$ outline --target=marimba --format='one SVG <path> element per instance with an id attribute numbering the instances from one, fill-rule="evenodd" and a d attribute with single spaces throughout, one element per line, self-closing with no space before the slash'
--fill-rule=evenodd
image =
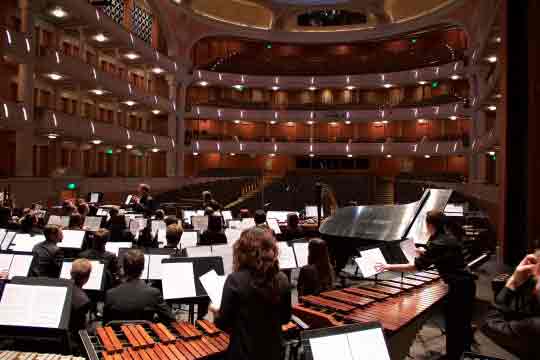
<path id="1" fill-rule="evenodd" d="M 23 352 L 13 351 L 0 351 L 0 360 L 86 360 L 82 357 L 67 355 L 49 354 L 43 353 Z"/>
<path id="2" fill-rule="evenodd" d="M 406 354 L 416 334 L 428 317 L 428 311 L 440 302 L 447 292 L 447 287 L 435 271 L 424 271 L 390 280 L 384 280 L 365 285 L 324 292 L 316 296 L 311 295 L 300 298 L 301 304 L 293 306 L 293 313 L 313 328 L 336 326 L 349 323 L 366 323 L 376 321 L 380 322 L 384 328 L 389 340 L 392 354 Z"/>
<path id="3" fill-rule="evenodd" d="M 142 321 L 117 323 L 104 327 L 96 329 L 96 336 L 89 336 L 86 331 L 81 331 L 80 334 L 89 359 L 94 360 L 197 360 L 224 353 L 229 343 L 229 336 L 220 330 L 212 323 L 206 320 L 198 320 L 195 325 L 187 322 L 173 322 L 168 325 L 161 323 L 153 323 Z"/>

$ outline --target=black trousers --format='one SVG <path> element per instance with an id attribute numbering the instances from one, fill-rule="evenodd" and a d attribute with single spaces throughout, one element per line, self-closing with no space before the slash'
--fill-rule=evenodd
<path id="1" fill-rule="evenodd" d="M 474 302 L 476 291 L 476 286 L 475 282 L 472 278 L 449 282 L 449 289 L 445 305 L 446 341 L 446 350 L 447 358 L 451 360 L 459 360 L 464 351 L 469 351 L 473 341 L 473 334 L 471 326 Z"/>

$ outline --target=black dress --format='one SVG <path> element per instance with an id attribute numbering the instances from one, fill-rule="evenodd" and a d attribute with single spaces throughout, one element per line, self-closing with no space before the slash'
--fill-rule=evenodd
<path id="1" fill-rule="evenodd" d="M 463 255 L 461 242 L 453 236 L 443 233 L 437 233 L 430 237 L 425 253 L 415 259 L 415 265 L 418 270 L 425 270 L 433 265 L 437 268 L 441 277 L 448 285 L 448 292 L 445 305 L 446 341 L 446 348 L 447 358 L 451 360 L 460 360 L 463 352 L 469 350 L 473 340 L 471 325 L 474 302 L 476 291 L 475 277 L 467 270 Z"/>
<path id="2" fill-rule="evenodd" d="M 222 329 L 230 331 L 231 336 L 230 343 L 226 357 L 227 360 L 281 360 L 281 326 L 290 321 L 291 313 L 291 293 L 289 283 L 284 273 L 278 273 L 278 278 L 280 293 L 279 303 L 273 303 L 262 295 L 253 283 L 254 277 L 248 269 L 232 273 L 228 276 L 224 286 L 223 294 L 219 317 L 215 321 L 216 325 Z"/>

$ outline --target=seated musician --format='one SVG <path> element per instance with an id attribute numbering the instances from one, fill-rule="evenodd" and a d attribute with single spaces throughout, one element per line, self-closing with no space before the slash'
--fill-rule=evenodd
<path id="1" fill-rule="evenodd" d="M 147 285 L 140 277 L 144 268 L 145 260 L 143 252 L 137 249 L 130 249 L 126 254 L 123 261 L 123 268 L 126 281 L 120 285 L 106 292 L 103 315 L 104 323 L 114 320 L 145 320 L 152 321 L 156 315 L 161 322 L 175 321 L 175 318 L 169 306 L 165 303 L 159 290 Z"/>
<path id="2" fill-rule="evenodd" d="M 383 266 L 384 270 L 403 272 L 425 270 L 434 265 L 437 269 L 441 277 L 448 285 L 447 303 L 445 307 L 446 339 L 446 355 L 449 360 L 460 360 L 462 353 L 469 350 L 473 340 L 473 335 L 471 325 L 473 308 L 476 291 L 475 277 L 467 270 L 463 255 L 461 241 L 446 231 L 444 214 L 440 211 L 428 211 L 426 218 L 426 224 L 430 237 L 425 250 L 415 259 L 414 264 L 391 264 Z"/>
<path id="3" fill-rule="evenodd" d="M 179 221 L 177 217 L 173 215 L 168 215 L 170 216 L 165 217 L 164 221 L 166 225 L 167 226 L 175 224 L 179 224 Z"/>
<path id="4" fill-rule="evenodd" d="M 300 269 L 297 288 L 299 296 L 314 295 L 318 294 L 321 292 L 331 290 L 334 284 L 334 270 L 330 260 L 327 244 L 324 240 L 317 238 L 310 240 L 308 247 L 308 264 Z"/>
<path id="5" fill-rule="evenodd" d="M 183 227 L 179 224 L 174 224 L 167 226 L 166 233 L 166 240 L 167 242 L 164 248 L 175 249 L 175 253 L 170 256 L 175 257 L 185 256 L 185 250 L 181 248 L 180 242 L 183 232 Z"/>
<path id="6" fill-rule="evenodd" d="M 222 224 L 222 216 L 213 215 L 208 217 L 208 229 L 201 234 L 198 245 L 205 245 L 226 244 L 227 240 L 226 236 L 223 231 Z"/>
<path id="7" fill-rule="evenodd" d="M 155 220 L 164 220 L 165 218 L 165 213 L 163 209 L 160 209 L 156 210 L 154 217 Z"/>
<path id="8" fill-rule="evenodd" d="M 61 216 L 70 216 L 75 213 L 77 212 L 76 208 L 73 202 L 69 200 L 65 200 L 62 204 Z"/>
<path id="9" fill-rule="evenodd" d="M 115 242 L 131 241 L 132 236 L 127 228 L 125 216 L 119 214 L 119 208 L 115 206 L 110 209 L 109 214 L 110 218 L 109 218 L 104 227 L 110 231 L 110 241 Z"/>
<path id="10" fill-rule="evenodd" d="M 72 297 L 71 313 L 69 326 L 72 349 L 75 353 L 80 352 L 81 348 L 78 333 L 79 330 L 83 330 L 87 328 L 87 315 L 91 307 L 91 302 L 84 290 L 82 289 L 89 279 L 92 268 L 91 263 L 86 259 L 83 258 L 75 260 L 72 264 L 71 273 L 71 278 L 74 284 L 73 288 Z"/>
<path id="11" fill-rule="evenodd" d="M 299 216 L 295 213 L 291 213 L 287 215 L 287 225 L 286 229 L 282 233 L 282 241 L 291 241 L 297 239 L 304 238 L 305 236 L 304 230 L 299 226 Z"/>
<path id="12" fill-rule="evenodd" d="M 106 229 L 101 228 L 96 231 L 91 239 L 90 248 L 80 253 L 78 257 L 96 260 L 103 261 L 106 274 L 106 279 L 105 290 L 113 286 L 117 283 L 119 276 L 119 269 L 117 257 L 114 253 L 109 252 L 105 250 L 105 247 L 110 238 L 110 232 Z"/>
<path id="13" fill-rule="evenodd" d="M 75 213 L 70 216 L 68 229 L 73 230 L 81 230 L 83 226 L 84 223 L 83 216 L 82 217 L 79 213 Z"/>
<path id="14" fill-rule="evenodd" d="M 242 232 L 240 239 L 235 243 L 233 252 L 234 262 L 234 272 L 227 277 L 223 291 L 222 301 L 219 310 L 211 307 L 211 311 L 215 314 L 215 323 L 219 328 L 229 331 L 231 337 L 226 359 L 231 360 L 281 360 L 281 325 L 285 324 L 290 321 L 291 313 L 291 295 L 290 286 L 286 276 L 279 269 L 277 244 L 270 231 L 258 227 L 254 227 Z"/>
<path id="15" fill-rule="evenodd" d="M 266 222 L 267 220 L 266 214 L 264 210 L 260 209 L 255 211 L 254 220 L 256 226 L 263 227 L 266 229 L 270 229 L 269 228 Z"/>
<path id="16" fill-rule="evenodd" d="M 80 202 L 79 203 L 77 206 L 77 211 L 80 215 L 82 218 L 84 223 L 84 218 L 89 215 L 90 209 L 90 208 L 88 204 L 83 200 L 84 201 Z"/>
<path id="17" fill-rule="evenodd" d="M 20 230 L 22 233 L 26 233 L 34 235 L 38 234 L 42 234 L 44 232 L 39 228 L 38 224 L 38 220 L 39 220 L 35 212 L 31 210 L 29 212 L 24 215 L 20 222 Z"/>
<path id="18" fill-rule="evenodd" d="M 29 276 L 34 277 L 44 277 L 59 278 L 63 260 L 63 250 L 56 245 L 64 239 L 61 227 L 54 225 L 47 225 L 43 232 L 46 240 L 35 245 L 32 251 L 33 259 L 30 267 Z"/>
<path id="19" fill-rule="evenodd" d="M 482 329 L 484 333 L 497 343 L 517 355 L 521 359 L 538 359 L 538 350 L 533 345 L 540 337 L 540 256 L 531 254 L 522 260 L 506 283 L 505 287 L 500 291 L 496 298 L 494 309 L 490 312 Z"/>
<path id="20" fill-rule="evenodd" d="M 133 197 L 132 201 L 133 203 L 133 207 L 134 211 L 141 213 L 148 217 L 152 216 L 156 208 L 156 204 L 153 198 L 150 193 L 151 189 L 149 185 L 145 184 L 140 184 L 138 188 L 138 195 Z"/>
<path id="21" fill-rule="evenodd" d="M 209 191 L 203 191 L 202 195 L 203 201 L 203 208 L 207 208 L 208 207 L 212 208 L 214 212 L 222 210 L 222 208 L 221 204 L 214 199 L 212 193 Z"/>

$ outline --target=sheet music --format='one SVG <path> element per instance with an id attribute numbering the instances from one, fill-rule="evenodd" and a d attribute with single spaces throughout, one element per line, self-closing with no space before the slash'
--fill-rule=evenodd
<path id="1" fill-rule="evenodd" d="M 280 269 L 290 269 L 297 268 L 296 258 L 295 257 L 293 248 L 287 244 L 287 242 L 281 241 L 277 243 L 279 254 L 279 261 Z"/>
<path id="2" fill-rule="evenodd" d="M 227 275 L 233 271 L 233 248 L 231 245 L 227 244 L 225 245 L 220 245 L 212 246 L 212 256 L 218 256 L 222 257 L 224 267 L 224 271 Z"/>
<path id="3" fill-rule="evenodd" d="M 34 246 L 43 241 L 45 241 L 45 236 L 41 235 L 30 236 L 30 234 L 16 234 L 12 242 L 11 250 L 18 252 L 32 252 Z"/>
<path id="4" fill-rule="evenodd" d="M 0 244 L 1 244 L 7 232 L 7 230 L 2 228 L 1 230 L 0 228 Z"/>
<path id="5" fill-rule="evenodd" d="M 134 195 L 130 194 L 126 197 L 125 204 L 125 205 L 129 205 L 131 203 L 133 196 Z"/>
<path id="6" fill-rule="evenodd" d="M 222 295 L 226 277 L 225 275 L 219 276 L 216 271 L 212 269 L 212 270 L 201 276 L 199 278 L 200 281 L 211 300 L 212 304 L 219 308 L 221 305 Z"/>
<path id="7" fill-rule="evenodd" d="M 97 203 L 99 202 L 99 198 L 100 194 L 98 193 L 91 193 L 90 196 L 90 203 Z"/>
<path id="8" fill-rule="evenodd" d="M 1 254 L 0 255 L 0 272 L 3 272 L 8 273 L 10 269 L 14 254 L 7 254 L 3 253 Z"/>
<path id="9" fill-rule="evenodd" d="M 16 237 L 16 232 L 8 231 L 6 234 L 0 247 L 0 250 L 4 251 L 8 249 L 14 239 L 15 235 Z"/>
<path id="10" fill-rule="evenodd" d="M 184 210 L 183 213 L 183 218 L 186 223 L 191 224 L 191 220 L 192 216 L 196 216 L 196 211 L 188 210 Z"/>
<path id="11" fill-rule="evenodd" d="M 59 328 L 64 305 L 67 293 L 67 287 L 23 285 L 15 284 L 6 284 L 0 303 L 0 324 L 11 326 L 24 326 L 50 328 Z"/>
<path id="12" fill-rule="evenodd" d="M 305 209 L 305 216 L 309 218 L 317 218 L 318 216 L 317 206 L 306 206 Z M 321 217 L 324 217 L 324 211 L 322 207 L 321 210 Z"/>
<path id="13" fill-rule="evenodd" d="M 149 268 L 148 279 L 151 280 L 162 280 L 162 260 L 170 258 L 170 255 L 154 254 L 149 254 Z"/>
<path id="14" fill-rule="evenodd" d="M 151 230 L 152 236 L 156 236 L 155 235 L 158 231 L 163 230 L 163 232 L 165 232 L 167 227 L 164 221 L 160 220 L 152 220 L 151 225 Z"/>
<path id="15" fill-rule="evenodd" d="M 98 231 L 101 226 L 102 218 L 97 216 L 86 216 L 85 219 L 83 227 L 88 230 L 91 231 Z"/>
<path id="16" fill-rule="evenodd" d="M 197 247 L 192 247 L 186 249 L 188 257 L 207 257 L 212 256 L 212 251 L 210 246 L 195 246 Z"/>
<path id="17" fill-rule="evenodd" d="M 297 267 L 301 268 L 302 267 L 308 264 L 308 245 L 307 241 L 302 243 L 293 243 L 293 247 L 297 263 Z"/>
<path id="18" fill-rule="evenodd" d="M 74 230 L 63 230 L 63 238 L 62 242 L 58 243 L 57 246 L 62 248 L 81 249 L 82 247 L 86 231 Z"/>
<path id="19" fill-rule="evenodd" d="M 408 262 L 413 264 L 416 256 L 416 247 L 414 243 L 414 240 L 410 239 L 406 239 L 408 240 L 403 241 L 400 243 L 400 247 Z"/>
<path id="20" fill-rule="evenodd" d="M 271 218 L 273 219 L 267 219 L 267 223 L 271 230 L 273 230 L 276 235 L 281 234 L 281 230 L 277 221 L 278 220 Z"/>
<path id="21" fill-rule="evenodd" d="M 224 220 L 226 222 L 233 219 L 232 214 L 233 213 L 229 210 L 225 210 L 221 212 Z"/>
<path id="22" fill-rule="evenodd" d="M 69 223 L 70 217 L 68 216 L 62 216 L 54 215 L 50 215 L 48 221 L 47 225 L 57 225 L 62 227 L 65 228 L 69 227 Z"/>
<path id="23" fill-rule="evenodd" d="M 189 248 L 197 246 L 198 234 L 196 231 L 184 231 L 181 238 L 180 243 L 181 247 L 185 248 Z"/>
<path id="24" fill-rule="evenodd" d="M 347 337 L 344 333 L 339 335 L 334 335 L 309 339 L 312 354 L 314 360 L 328 360 L 332 359 L 341 360 L 353 360 L 353 358 Z M 364 358 L 367 360 L 372 360 L 368 358 Z"/>
<path id="25" fill-rule="evenodd" d="M 202 233 L 207 230 L 208 226 L 208 216 L 202 216 L 196 215 L 198 216 L 193 216 L 191 219 L 193 227 L 193 229 Z"/>
<path id="26" fill-rule="evenodd" d="M 29 272 L 33 257 L 32 255 L 26 255 L 16 254 L 13 258 L 10 269 L 8 278 L 11 279 L 16 276 L 27 277 Z"/>
<path id="27" fill-rule="evenodd" d="M 242 230 L 238 229 L 227 228 L 224 232 L 226 236 L 227 240 L 227 243 L 231 245 L 235 243 L 240 237 L 242 232 Z"/>
<path id="28" fill-rule="evenodd" d="M 84 290 L 97 290 L 97 291 L 101 290 L 104 268 L 104 264 L 103 264 L 98 261 L 90 261 L 92 267 L 91 270 L 90 276 L 87 283 L 83 287 Z M 73 264 L 70 260 L 69 262 L 63 262 L 60 275 L 60 278 L 65 279 L 71 279 L 71 269 Z"/>
<path id="29" fill-rule="evenodd" d="M 100 207 L 97 211 L 96 215 L 99 216 L 107 216 L 109 215 L 109 211 L 105 209 L 101 208 Z"/>
<path id="30" fill-rule="evenodd" d="M 280 211 L 268 211 L 267 214 L 267 219 L 268 219 L 272 218 L 277 220 L 279 222 L 283 222 L 281 223 L 287 222 L 287 220 L 288 214 L 293 213 L 299 214 L 297 213 L 299 212 Z"/>
<path id="31" fill-rule="evenodd" d="M 196 295 L 195 281 L 193 263 L 187 262 L 180 262 L 176 263 L 167 263 L 163 264 L 163 281 L 162 279 L 163 296 L 165 300 L 172 299 L 178 299 L 195 297 Z"/>
<path id="32" fill-rule="evenodd" d="M 347 334 L 347 336 L 351 351 L 353 360 L 362 360 L 366 359 L 373 360 L 390 360 L 389 353 L 382 329 L 378 328 L 373 328 Z"/>
<path id="33" fill-rule="evenodd" d="M 386 265 L 387 263 L 379 247 L 367 250 L 360 252 L 361 257 L 355 259 L 355 261 L 359 267 L 361 271 L 363 276 L 366 278 L 373 276 L 382 272 L 377 270 L 378 265 Z"/>
<path id="34" fill-rule="evenodd" d="M 117 255 L 118 256 L 120 247 L 121 248 L 130 248 L 132 247 L 132 243 L 130 242 L 107 242 L 105 246 L 105 250 Z"/>
<path id="35" fill-rule="evenodd" d="M 242 221 L 240 220 L 230 220 L 228 223 L 229 228 L 232 229 L 237 229 L 242 230 Z"/>
<path id="36" fill-rule="evenodd" d="M 254 218 L 244 218 L 241 220 L 241 224 L 240 226 L 242 230 L 245 230 L 256 226 L 256 224 Z"/>
<path id="37" fill-rule="evenodd" d="M 205 215 L 205 211 L 203 210 L 196 210 L 195 213 L 196 216 L 203 216 Z"/>

